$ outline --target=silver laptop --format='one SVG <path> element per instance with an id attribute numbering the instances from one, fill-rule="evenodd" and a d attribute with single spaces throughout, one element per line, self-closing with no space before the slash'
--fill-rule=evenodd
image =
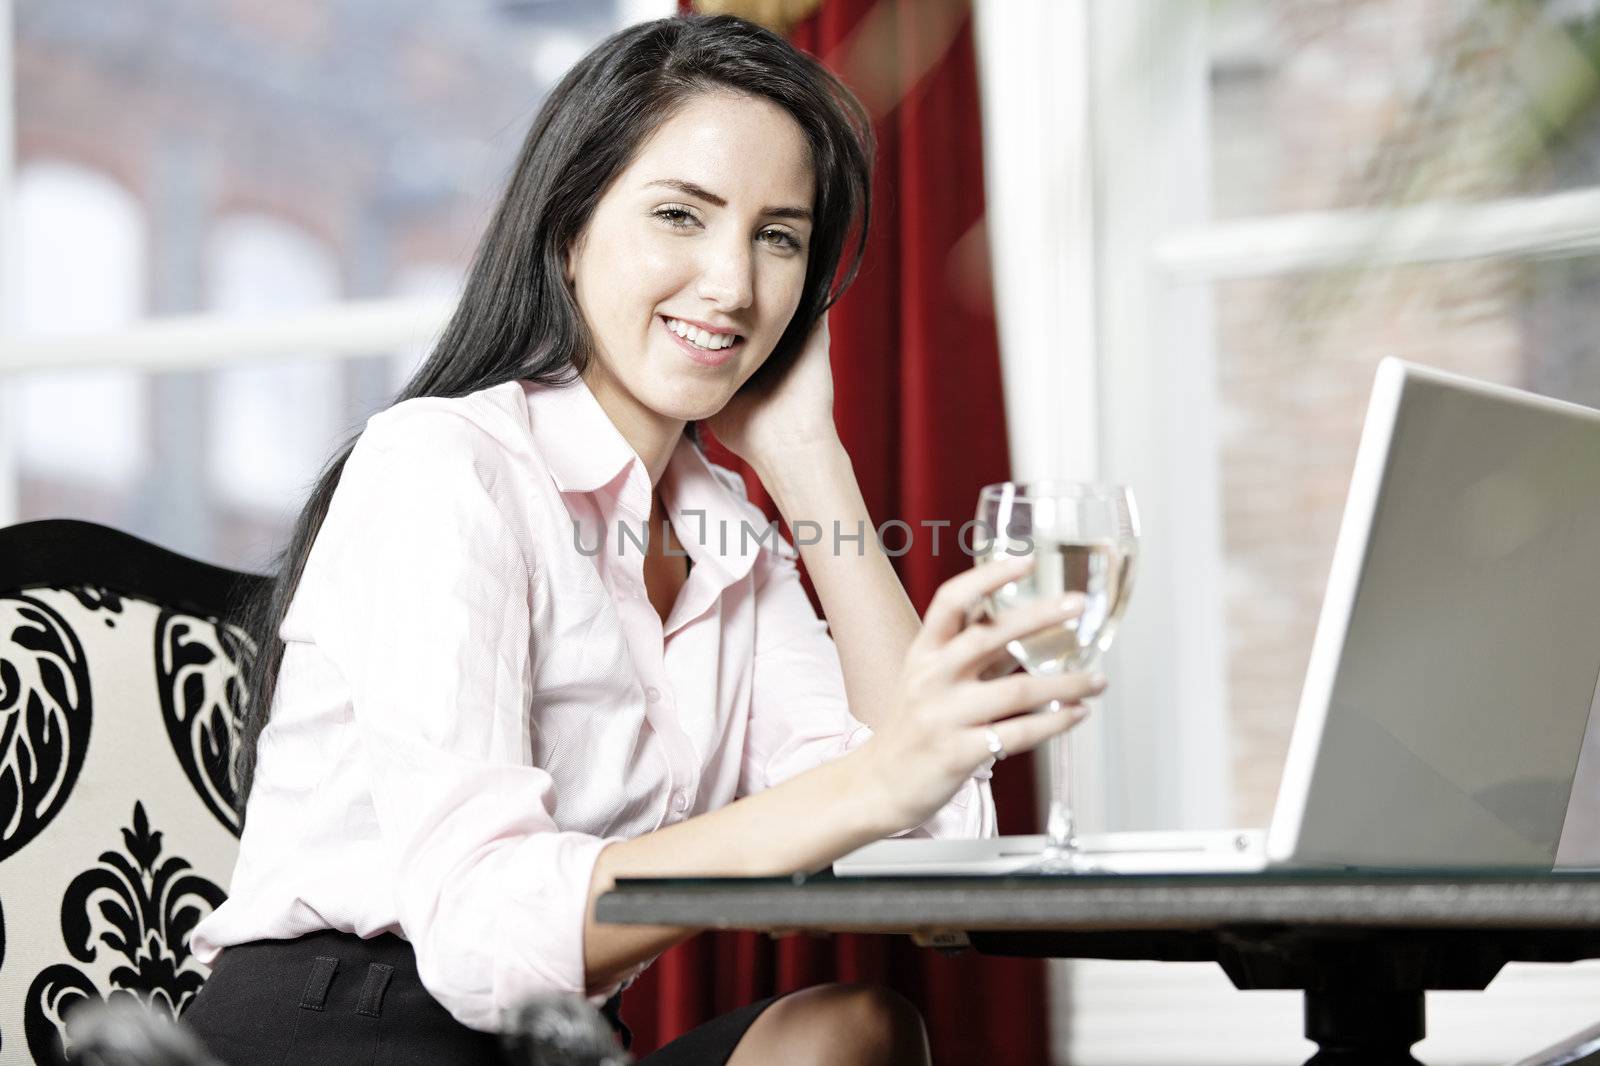
<path id="1" fill-rule="evenodd" d="M 1600 691 L 1600 411 L 1389 359 L 1378 368 L 1272 821 L 1263 831 L 1122 833 L 1084 838 L 1089 869 L 1113 873 L 1241 872 L 1281 867 L 1347 867 L 1396 870 L 1473 867 L 1544 868 L 1554 865 L 1587 727 Z M 984 840 L 890 839 L 861 848 L 833 864 L 838 876 L 1010 873 L 1035 863 L 1043 837 L 1003 837 Z"/>

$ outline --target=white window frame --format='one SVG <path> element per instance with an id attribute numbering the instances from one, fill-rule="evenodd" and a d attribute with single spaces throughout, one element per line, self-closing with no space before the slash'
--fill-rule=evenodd
<path id="1" fill-rule="evenodd" d="M 983 86 L 988 207 L 1015 478 L 1059 477 L 1129 483 L 1140 501 L 1143 541 L 1133 604 L 1105 666 L 1113 681 L 1099 714 L 1074 733 L 1075 798 L 1084 829 L 1214 827 L 1227 823 L 1228 773 L 1219 500 L 1215 451 L 1182 446 L 1184 434 L 1212 434 L 1216 407 L 1208 304 L 1203 290 L 1174 291 L 1145 252 L 1163 235 L 1204 221 L 1206 182 L 1173 182 L 1173 173 L 1203 175 L 1206 146 L 1204 5 L 1182 1 L 1131 3 L 978 0 L 976 12 Z"/>

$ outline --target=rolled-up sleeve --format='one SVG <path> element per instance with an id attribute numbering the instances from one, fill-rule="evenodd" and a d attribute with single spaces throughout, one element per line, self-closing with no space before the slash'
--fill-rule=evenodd
<path id="1" fill-rule="evenodd" d="M 552 816 L 555 805 L 552 776 L 531 762 L 528 716 L 532 673 L 532 550 L 510 503 L 512 485 L 497 446 L 481 429 L 445 411 L 420 411 L 373 421 L 353 451 L 309 562 L 324 590 L 315 621 L 316 637 L 349 686 L 359 747 L 383 841 L 393 854 L 397 876 L 392 888 L 403 933 L 414 946 L 423 985 L 463 1024 L 488 1032 L 500 1027 L 504 1011 L 536 992 L 585 993 L 583 932 L 590 879 L 599 851 L 613 839 L 560 830 Z M 588 998 L 597 1004 L 611 989 Z"/>
<path id="2" fill-rule="evenodd" d="M 755 563 L 756 648 L 753 665 L 751 707 L 741 777 L 741 795 L 765 789 L 862 746 L 874 734 L 850 713 L 841 664 L 835 644 L 803 589 L 788 541 L 782 541 L 777 550 L 762 551 Z M 990 837 L 996 835 L 996 819 L 989 781 L 990 769 L 986 765 L 960 787 L 948 803 L 925 822 L 894 835 L 951 838 Z"/>

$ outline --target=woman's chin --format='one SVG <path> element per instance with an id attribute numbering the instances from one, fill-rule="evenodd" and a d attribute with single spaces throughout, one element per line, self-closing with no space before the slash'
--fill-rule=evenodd
<path id="1" fill-rule="evenodd" d="M 662 394 L 652 397 L 651 407 L 662 416 L 684 422 L 692 422 L 710 418 L 723 408 L 730 397 L 719 393 L 711 397 L 703 383 L 696 388 L 687 388 L 680 390 L 662 390 Z"/>
<path id="2" fill-rule="evenodd" d="M 683 423 L 696 423 L 713 415 L 723 409 L 723 403 L 689 402 L 670 403 L 668 402 L 654 403 L 654 410 L 664 418 L 674 419 Z"/>

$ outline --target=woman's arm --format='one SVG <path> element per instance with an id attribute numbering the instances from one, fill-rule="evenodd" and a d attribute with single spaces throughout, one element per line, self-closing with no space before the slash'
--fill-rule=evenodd
<path id="1" fill-rule="evenodd" d="M 884 726 L 862 747 L 712 812 L 642 836 L 605 845 L 592 866 L 582 950 L 591 995 L 623 980 L 636 966 L 697 931 L 689 928 L 601 925 L 594 920 L 594 900 L 622 876 L 778 875 L 818 869 L 861 845 L 920 824 L 945 804 L 988 756 L 983 729 L 992 728 L 1009 752 L 1022 753 L 1077 723 L 1083 712 L 1043 715 L 1018 713 L 1054 698 L 1073 707 L 1082 697 L 1103 691 L 1104 683 L 1076 673 L 1039 677 L 1020 674 L 986 681 L 979 676 L 984 666 L 1011 641 L 1062 622 L 1082 610 L 1078 599 L 1038 604 L 1010 613 L 1000 622 L 965 626 L 965 607 L 980 596 L 1022 575 L 1031 561 L 1015 559 L 965 571 L 941 585 L 918 632 L 908 642 L 899 676 L 887 686 Z"/>
<path id="2" fill-rule="evenodd" d="M 892 805 L 874 796 L 880 778 L 867 770 L 861 752 L 853 752 L 763 791 L 700 816 L 603 848 L 593 868 L 584 934 L 584 955 L 591 995 L 621 981 L 639 964 L 700 931 L 694 928 L 599 924 L 594 919 L 594 900 L 621 876 L 774 876 L 823 868 L 838 857 L 897 830 Z"/>
<path id="3" fill-rule="evenodd" d="M 837 646 L 852 716 L 874 729 L 881 727 L 897 675 L 921 624 L 898 577 L 877 542 L 874 525 L 835 427 L 827 316 L 816 324 L 796 360 L 778 380 L 748 384 L 708 422 L 720 441 L 752 466 L 792 529 Z M 821 530 L 821 541 L 807 544 L 800 523 L 815 523 Z M 861 541 L 842 541 L 859 533 Z"/>
<path id="4" fill-rule="evenodd" d="M 800 522 L 814 522 L 822 529 L 820 540 L 796 534 L 799 549 L 819 598 L 839 654 L 851 715 L 874 729 L 882 725 L 901 666 L 922 625 L 893 567 L 879 545 L 849 457 L 836 436 L 805 449 L 787 450 L 773 467 L 756 471 L 792 529 Z"/>

